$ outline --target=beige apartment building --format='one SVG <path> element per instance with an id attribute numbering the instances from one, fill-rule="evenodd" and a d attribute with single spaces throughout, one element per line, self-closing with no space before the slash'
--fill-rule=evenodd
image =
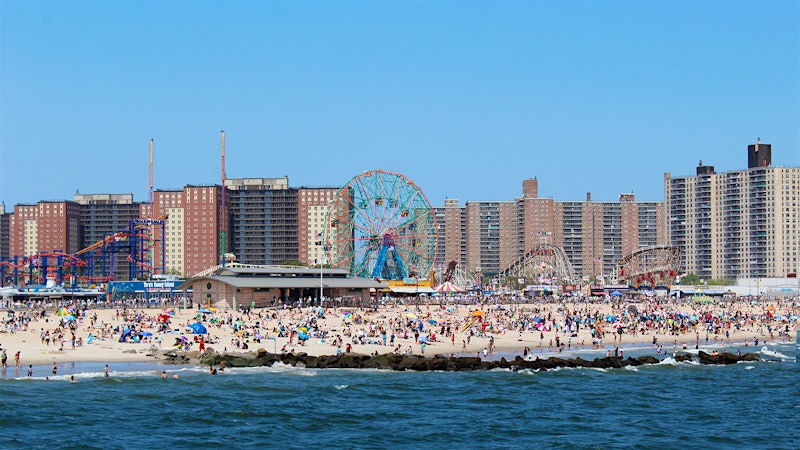
<path id="1" fill-rule="evenodd" d="M 316 187 L 302 187 L 297 189 L 297 219 L 298 259 L 310 265 L 325 263 L 329 264 L 323 245 L 323 240 L 326 229 L 326 217 L 329 205 L 338 191 L 338 188 Z"/>
<path id="2" fill-rule="evenodd" d="M 695 273 L 703 279 L 785 277 L 798 272 L 798 247 L 800 243 L 800 167 L 772 167 L 771 162 L 771 145 L 758 142 L 748 146 L 748 168 L 744 170 L 716 173 L 713 166 L 699 164 L 693 176 L 672 177 L 670 173 L 664 175 L 665 202 L 668 216 L 668 237 L 671 244 L 682 248 L 685 273 Z"/>

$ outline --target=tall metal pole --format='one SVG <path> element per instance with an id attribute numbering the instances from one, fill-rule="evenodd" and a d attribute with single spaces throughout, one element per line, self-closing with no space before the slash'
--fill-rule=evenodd
<path id="1" fill-rule="evenodd" d="M 221 179 L 222 183 L 221 192 L 221 206 L 222 210 L 221 215 L 221 234 L 220 245 L 221 265 L 225 267 L 225 256 L 227 248 L 226 243 L 226 204 L 225 200 L 226 196 L 226 188 L 225 184 L 226 180 L 225 165 L 225 134 L 223 129 L 221 132 Z"/>
<path id="2" fill-rule="evenodd" d="M 148 219 L 152 219 L 154 215 L 154 205 L 153 182 L 153 145 L 154 139 L 151 138 L 149 148 L 149 192 Z M 153 268 L 155 264 L 153 246 L 154 246 L 153 227 L 152 223 L 148 222 L 148 234 L 147 238 L 149 239 L 149 258 L 150 266 L 148 278 L 152 277 L 153 272 Z"/>

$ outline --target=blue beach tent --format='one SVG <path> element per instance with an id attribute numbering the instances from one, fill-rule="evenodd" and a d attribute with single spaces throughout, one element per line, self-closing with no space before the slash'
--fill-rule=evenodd
<path id="1" fill-rule="evenodd" d="M 188 327 L 192 329 L 192 330 L 194 334 L 207 334 L 207 330 L 205 326 L 201 323 L 199 322 L 195 322 Z"/>

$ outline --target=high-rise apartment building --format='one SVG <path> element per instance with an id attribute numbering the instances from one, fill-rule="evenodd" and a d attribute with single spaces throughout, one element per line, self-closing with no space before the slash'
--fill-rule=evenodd
<path id="1" fill-rule="evenodd" d="M 238 262 L 246 264 L 265 265 L 276 265 L 291 261 L 298 260 L 298 189 L 288 187 L 288 177 L 282 178 L 258 178 L 226 179 L 226 206 L 228 210 L 228 221 L 230 225 L 228 235 L 231 242 L 231 250 Z"/>
<path id="2" fill-rule="evenodd" d="M 42 252 L 52 252 L 56 251 L 68 254 L 75 253 L 81 248 L 80 231 L 80 209 L 77 203 L 69 201 L 41 201 L 34 205 L 16 205 L 14 213 L 9 220 L 9 250 L 12 255 L 27 256 Z"/>
<path id="3" fill-rule="evenodd" d="M 326 229 L 326 216 L 330 204 L 339 188 L 319 187 L 302 187 L 297 189 L 297 227 L 298 259 L 307 264 L 321 264 L 327 257 L 324 251 L 323 240 Z"/>
<path id="4" fill-rule="evenodd" d="M 670 244 L 682 248 L 685 272 L 697 274 L 701 279 L 783 277 L 798 271 L 798 248 L 800 241 L 800 167 L 773 167 L 771 160 L 771 145 L 758 143 L 748 146 L 748 170 L 715 173 L 714 166 L 699 164 L 694 176 L 673 177 L 667 172 L 664 178 L 665 200 L 668 217 L 668 236 Z"/>
<path id="5" fill-rule="evenodd" d="M 10 232 L 10 220 L 11 214 L 5 212 L 5 203 L 0 201 L 0 261 L 5 260 L 10 258 L 9 244 Z"/>
<path id="6" fill-rule="evenodd" d="M 557 201 L 552 198 L 538 197 L 538 181 L 534 179 L 523 180 L 523 195 L 514 201 L 498 202 L 467 202 L 464 208 L 459 208 L 457 200 L 446 200 L 445 207 L 434 208 L 440 225 L 439 244 L 445 249 L 437 254 L 436 264 L 444 267 L 449 261 L 455 260 L 469 271 L 476 272 L 479 267 L 483 275 L 498 273 L 536 247 L 548 244 L 562 247 L 576 274 L 588 278 L 592 276 L 609 281 L 614 278 L 617 262 L 623 257 L 641 248 L 665 244 L 666 224 L 663 202 L 636 202 L 633 194 L 621 194 L 618 202 L 595 202 L 588 193 L 585 201 Z"/>
<path id="7" fill-rule="evenodd" d="M 435 260 L 440 269 L 446 268 L 450 261 L 455 261 L 462 266 L 467 264 L 466 247 L 464 244 L 466 233 L 466 210 L 460 207 L 457 199 L 445 199 L 444 207 L 432 207 L 437 227 L 437 252 Z"/>
<path id="8" fill-rule="evenodd" d="M 154 239 L 160 240 L 159 245 L 164 244 L 164 261 L 161 261 L 160 248 L 154 244 L 153 267 L 162 267 L 165 273 L 184 276 L 188 274 L 186 262 L 187 258 L 186 213 L 186 190 L 158 190 L 154 192 L 153 201 L 153 211 L 149 211 L 151 206 L 145 203 L 140 204 L 140 218 L 145 219 L 149 218 L 157 220 L 164 220 L 163 229 L 165 234 L 161 237 L 161 227 L 157 225 L 149 227 L 152 234 Z M 192 228 L 191 224 L 187 225 Z"/>
<path id="9" fill-rule="evenodd" d="M 513 201 L 503 202 L 467 202 L 465 206 L 466 250 L 466 264 L 468 268 L 480 269 L 482 274 L 494 274 L 517 259 L 520 254 L 518 247 L 518 218 L 517 203 Z"/>
<path id="10" fill-rule="evenodd" d="M 181 190 L 159 190 L 154 192 L 152 213 L 148 204 L 142 203 L 140 207 L 141 217 L 160 220 L 167 215 L 164 225 L 164 237 L 159 224 L 150 227 L 153 268 L 162 268 L 165 273 L 191 276 L 213 266 L 221 263 L 223 251 L 221 247 L 221 202 L 221 185 L 187 185 Z M 162 260 L 160 247 L 162 239 L 164 247 L 164 259 Z"/>
<path id="11" fill-rule="evenodd" d="M 10 256 L 17 256 L 22 257 L 32 255 L 38 252 L 38 209 L 36 204 L 30 205 L 16 204 L 9 220 L 9 248 Z"/>
<path id="12" fill-rule="evenodd" d="M 75 193 L 74 200 L 79 206 L 80 212 L 81 248 L 86 248 L 117 233 L 129 231 L 130 221 L 140 217 L 140 204 L 133 201 L 132 193 L 122 194 L 85 194 Z M 96 277 L 105 275 L 112 276 L 117 280 L 126 280 L 129 275 L 129 263 L 128 258 L 130 251 L 121 247 L 115 252 L 108 251 L 103 255 L 103 247 L 99 247 L 89 262 L 92 266 L 87 272 Z M 126 245 L 130 245 L 131 240 L 126 238 Z M 113 258 L 113 262 L 108 259 Z"/>

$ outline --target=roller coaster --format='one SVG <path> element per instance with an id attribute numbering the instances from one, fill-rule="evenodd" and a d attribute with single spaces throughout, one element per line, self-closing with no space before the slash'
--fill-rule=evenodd
<path id="1" fill-rule="evenodd" d="M 115 279 L 116 254 L 127 255 L 129 281 L 147 279 L 154 274 L 163 273 L 165 254 L 164 237 L 167 214 L 155 219 L 132 219 L 127 230 L 114 233 L 70 255 L 60 250 L 43 251 L 30 255 L 14 257 L 0 261 L 0 287 L 4 287 L 9 283 L 14 286 L 41 286 L 51 284 L 65 284 L 65 279 L 69 279 L 71 287 L 76 288 L 80 282 L 86 285 L 106 283 Z M 157 251 L 160 258 L 154 258 Z"/>
<path id="2" fill-rule="evenodd" d="M 646 286 L 653 287 L 661 285 L 668 286 L 675 283 L 675 277 L 682 271 L 681 258 L 681 248 L 672 246 L 653 246 L 640 249 L 620 259 L 617 264 L 618 278 L 620 282 L 636 287 Z"/>

